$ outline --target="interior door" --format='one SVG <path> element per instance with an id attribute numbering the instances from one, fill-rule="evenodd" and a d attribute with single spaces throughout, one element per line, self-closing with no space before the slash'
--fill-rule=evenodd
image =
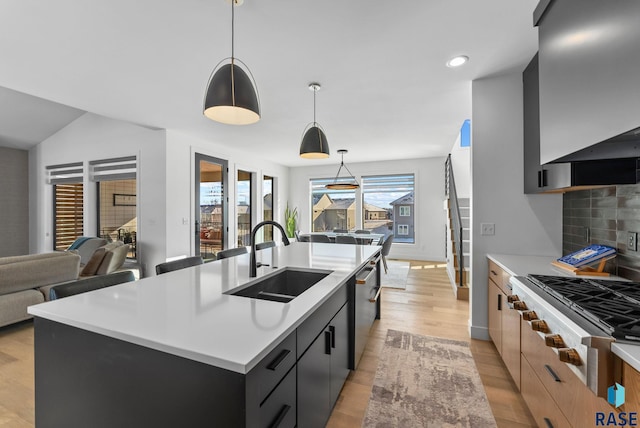
<path id="1" fill-rule="evenodd" d="M 226 160 L 195 153 L 195 225 L 194 254 L 199 255 L 206 259 L 215 259 L 218 251 L 227 248 L 226 237 L 228 230 L 228 197 L 226 187 L 227 183 L 228 165 Z"/>

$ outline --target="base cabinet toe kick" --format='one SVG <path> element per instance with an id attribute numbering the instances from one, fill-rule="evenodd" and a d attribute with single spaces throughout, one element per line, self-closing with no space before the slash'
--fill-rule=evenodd
<path id="1" fill-rule="evenodd" d="M 246 374 L 236 372 L 39 317 L 35 317 L 35 359 L 36 425 L 40 428 L 67 426 L 116 427 L 177 427 L 325 427 L 350 370 L 356 365 L 355 355 L 356 333 L 359 347 L 364 348 L 372 323 L 379 314 L 367 297 L 367 327 L 355 321 L 358 302 L 353 302 L 358 293 L 356 281 L 358 275 L 354 274 Z M 379 272 L 373 273 L 375 289 L 379 287 Z"/>

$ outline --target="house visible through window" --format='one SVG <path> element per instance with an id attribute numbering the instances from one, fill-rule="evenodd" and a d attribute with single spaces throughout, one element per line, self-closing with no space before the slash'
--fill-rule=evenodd
<path id="1" fill-rule="evenodd" d="M 325 188 L 325 185 L 334 182 L 334 178 L 327 179 L 314 179 L 310 181 L 311 191 L 311 212 L 312 216 L 311 221 L 311 232 L 331 231 L 335 229 L 344 229 L 351 230 L 356 228 L 356 213 L 355 194 L 354 190 L 330 190 Z M 338 182 L 343 181 L 347 182 L 352 180 L 348 178 L 338 178 Z"/>
<path id="2" fill-rule="evenodd" d="M 414 207 L 414 174 L 397 174 L 395 175 L 367 176 L 362 177 L 363 228 L 374 233 L 395 234 L 394 242 L 403 243 L 415 243 Z"/>

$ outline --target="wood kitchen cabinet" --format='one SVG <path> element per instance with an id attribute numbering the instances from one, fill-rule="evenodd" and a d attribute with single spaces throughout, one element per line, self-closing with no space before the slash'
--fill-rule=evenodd
<path id="1" fill-rule="evenodd" d="M 508 302 L 508 298 L 511 294 L 511 290 L 509 284 L 510 275 L 491 260 L 489 260 L 488 297 L 488 322 L 489 334 L 503 360 L 517 387 L 520 389 L 520 316 L 518 311 Z"/>
<path id="2" fill-rule="evenodd" d="M 595 426 L 595 418 L 596 412 L 608 413 L 618 411 L 604 400 L 593 393 L 569 368 L 567 364 L 561 361 L 553 348 L 546 345 L 544 335 L 533 330 L 530 321 L 521 320 L 522 380 L 521 389 L 524 400 L 539 424 L 544 427 L 543 422 L 550 421 L 554 427 L 559 426 L 586 427 Z"/>

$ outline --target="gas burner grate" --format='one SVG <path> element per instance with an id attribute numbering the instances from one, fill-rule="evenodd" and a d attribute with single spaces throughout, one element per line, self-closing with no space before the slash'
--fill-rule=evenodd
<path id="1" fill-rule="evenodd" d="M 605 280 L 541 275 L 529 275 L 530 279 L 546 292 L 593 323 L 604 328 L 616 338 L 640 341 L 640 284 L 631 282 Z"/>

